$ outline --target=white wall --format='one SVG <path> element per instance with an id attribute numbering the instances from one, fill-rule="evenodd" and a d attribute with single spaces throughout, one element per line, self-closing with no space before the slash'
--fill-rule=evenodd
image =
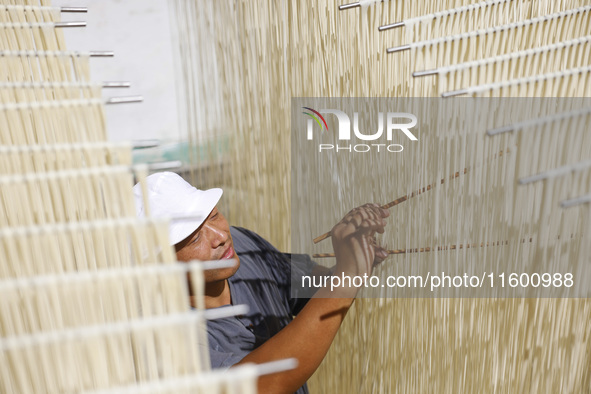
<path id="1" fill-rule="evenodd" d="M 107 123 L 109 138 L 114 141 L 142 139 L 180 140 L 176 104 L 173 57 L 172 52 L 168 0 L 53 0 L 53 6 L 73 6 L 88 7 L 88 13 L 74 14 L 62 13 L 62 20 L 87 20 L 87 28 L 65 28 L 66 39 L 69 50 L 111 50 L 115 52 L 115 58 L 91 58 L 91 73 L 93 81 L 131 81 L 131 88 L 121 89 L 103 89 L 103 97 L 130 95 L 143 95 L 144 103 L 111 105 L 107 107 Z"/>

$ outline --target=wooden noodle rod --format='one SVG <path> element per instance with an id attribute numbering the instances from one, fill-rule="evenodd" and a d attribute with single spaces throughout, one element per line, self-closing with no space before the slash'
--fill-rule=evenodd
<path id="1" fill-rule="evenodd" d="M 144 382 L 140 382 L 126 386 L 113 387 L 99 390 L 85 391 L 81 394 L 142 394 L 168 392 L 177 389 L 186 389 L 192 385 L 197 385 L 201 382 L 218 379 L 219 380 L 227 379 L 225 380 L 237 379 L 231 375 L 246 366 L 243 365 L 232 367 L 230 370 L 218 369 L 202 373 L 173 378 L 168 378 L 157 380 Z M 298 362 L 296 358 L 288 358 L 257 364 L 252 364 L 256 375 L 260 376 L 283 372 L 297 368 Z M 246 364 L 249 368 L 252 366 Z"/>
<path id="2" fill-rule="evenodd" d="M 477 244 L 478 243 L 468 244 L 464 245 L 464 244 L 446 246 L 428 247 L 419 248 L 403 249 L 387 250 L 388 255 L 394 255 L 412 253 L 416 253 L 438 251 L 444 251 L 451 250 L 475 248 L 480 247 L 499 246 L 508 245 L 510 241 L 506 240 L 507 241 L 498 241 L 490 243 L 489 242 Z M 321 253 L 319 254 L 315 254 L 311 257 L 316 258 L 324 258 L 335 257 L 335 253 Z M 522 239 L 520 243 L 525 243 L 527 239 Z M 530 243 L 534 240 L 529 237 L 529 241 Z"/>
<path id="3" fill-rule="evenodd" d="M 13 5 L 8 4 L 1 7 L 6 11 L 12 10 L 23 11 L 35 11 L 33 10 L 41 11 L 52 11 L 56 10 L 65 13 L 87 13 L 89 8 L 85 7 L 71 7 L 67 6 L 61 7 L 43 6 L 21 5 L 17 5 L 19 4 Z"/>
<path id="4" fill-rule="evenodd" d="M 130 320 L 111 323 L 104 323 L 68 329 L 46 331 L 38 333 L 4 337 L 0 345 L 0 352 L 5 352 L 14 349 L 35 347 L 51 343 L 61 343 L 74 340 L 85 340 L 95 337 L 151 329 L 158 329 L 162 327 L 191 325 L 200 320 L 213 320 L 242 315 L 248 313 L 249 307 L 245 304 L 239 304 L 217 309 L 199 310 L 149 317 L 144 317 Z"/>
<path id="5" fill-rule="evenodd" d="M 69 21 L 67 22 L 33 22 L 29 23 L 25 22 L 20 22 L 14 23 L 12 22 L 0 23 L 0 28 L 5 29 L 43 28 L 43 27 L 54 28 L 84 27 L 86 27 L 86 21 Z"/>
<path id="6" fill-rule="evenodd" d="M 388 209 L 404 202 L 407 200 L 432 189 L 437 185 L 437 183 L 433 183 L 414 192 L 409 195 L 402 196 L 388 203 L 381 206 L 382 209 Z M 317 237 L 313 240 L 314 244 L 319 242 L 330 237 L 331 235 L 329 231 Z M 458 171 L 449 178 L 454 179 L 460 177 L 460 172 Z M 464 168 L 463 173 L 464 174 L 468 173 L 468 168 Z M 445 178 L 440 180 L 440 184 L 443 184 L 445 182 Z"/>
<path id="7" fill-rule="evenodd" d="M 21 278 L 12 278 L 0 280 L 0 292 L 9 289 L 26 289 L 32 286 L 36 288 L 53 286 L 57 284 L 63 286 L 72 283 L 94 282 L 124 277 L 144 277 L 152 275 L 160 275 L 170 273 L 189 273 L 198 269 L 205 270 L 212 270 L 235 267 L 236 263 L 236 259 L 224 259 L 207 261 L 191 260 L 193 261 L 172 264 L 162 263 L 140 266 L 121 267 L 111 268 L 101 268 L 95 271 L 81 271 L 52 274 L 46 274 L 34 276 L 29 276 Z"/>

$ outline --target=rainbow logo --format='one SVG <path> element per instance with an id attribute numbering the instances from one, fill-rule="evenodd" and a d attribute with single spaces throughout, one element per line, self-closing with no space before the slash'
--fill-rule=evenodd
<path id="1" fill-rule="evenodd" d="M 311 108 L 307 107 L 301 107 L 314 113 L 315 115 L 311 113 L 307 112 L 303 112 L 303 114 L 305 114 L 309 116 L 315 120 L 322 130 L 324 129 L 328 130 L 328 127 L 326 122 L 323 116 L 317 111 Z M 322 121 L 325 127 L 323 127 L 318 118 L 319 117 Z"/>

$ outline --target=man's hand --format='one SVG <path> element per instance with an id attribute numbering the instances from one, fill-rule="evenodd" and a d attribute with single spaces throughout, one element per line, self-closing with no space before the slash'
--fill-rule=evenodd
<path id="1" fill-rule="evenodd" d="M 389 211 L 376 204 L 366 204 L 350 211 L 340 222 L 335 225 L 331 231 L 332 241 L 336 259 L 336 270 L 351 275 L 358 275 L 371 274 L 374 265 L 378 264 L 384 260 L 388 255 L 386 250 L 376 244 L 375 237 L 376 233 L 383 233 L 386 221 L 383 219 L 389 216 Z"/>
<path id="2" fill-rule="evenodd" d="M 260 377 L 258 381 L 259 393 L 292 393 L 304 384 L 316 370 L 324 357 L 356 295 L 357 288 L 340 288 L 336 291 L 326 287 L 320 289 L 301 311 L 295 319 L 269 340 L 247 355 L 239 364 L 250 362 L 259 363 L 292 357 L 297 358 L 299 366 L 294 370 Z M 342 272 L 348 275 L 357 275 L 370 274 L 374 265 L 384 260 L 387 256 L 387 252 L 375 243 L 375 233 L 384 233 L 385 219 L 390 213 L 375 204 L 367 204 L 350 212 L 331 230 L 332 240 L 337 262 L 335 275 Z"/>

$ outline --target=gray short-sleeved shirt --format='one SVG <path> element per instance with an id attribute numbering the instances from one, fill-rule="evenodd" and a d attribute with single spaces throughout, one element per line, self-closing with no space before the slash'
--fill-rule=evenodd
<path id="1" fill-rule="evenodd" d="M 253 232 L 239 227 L 232 227 L 231 232 L 235 250 L 240 259 L 240 268 L 229 280 L 233 305 L 244 304 L 249 305 L 249 312 L 242 316 L 213 320 L 207 322 L 210 355 L 213 368 L 231 367 L 286 326 L 305 304 L 308 299 L 295 299 L 290 297 L 291 270 L 301 270 L 302 275 L 310 274 L 315 264 L 307 255 L 292 255 L 280 252 L 268 242 Z M 307 386 L 303 385 L 296 393 L 308 393 Z"/>

